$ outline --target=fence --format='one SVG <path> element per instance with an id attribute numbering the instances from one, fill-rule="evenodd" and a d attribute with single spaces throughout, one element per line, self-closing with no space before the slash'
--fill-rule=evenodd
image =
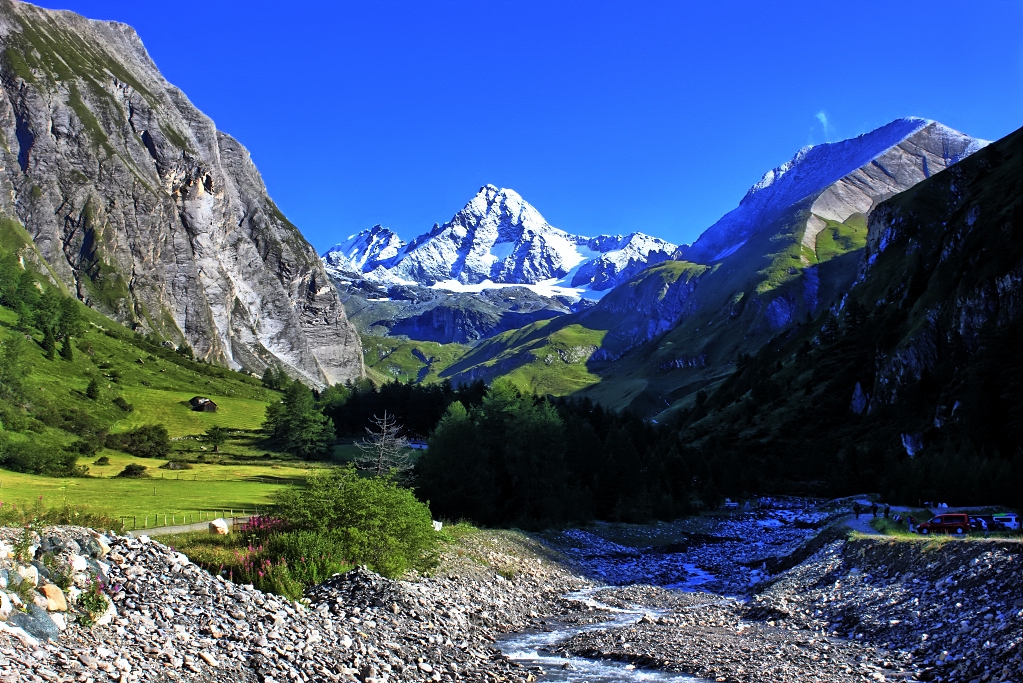
<path id="1" fill-rule="evenodd" d="M 258 507 L 254 509 L 236 509 L 226 508 L 183 513 L 164 513 L 136 515 L 129 516 L 125 515 L 119 517 L 124 530 L 135 530 L 194 524 L 213 520 L 219 518 L 228 518 L 258 516 L 259 511 Z"/>

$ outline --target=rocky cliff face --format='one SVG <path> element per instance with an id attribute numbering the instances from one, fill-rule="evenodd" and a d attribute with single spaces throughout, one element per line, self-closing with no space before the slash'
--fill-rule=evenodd
<path id="1" fill-rule="evenodd" d="M 91 21 L 71 13 L 0 0 L 0 59 L 2 159 L 0 210 L 23 223 L 53 277 L 92 307 L 129 326 L 192 346 L 201 359 L 257 371 L 276 363 L 315 385 L 362 376 L 361 345 L 314 250 L 275 206 L 246 150 L 191 104 L 183 93 L 165 80 L 131 27 L 114 22 Z"/>
<path id="2" fill-rule="evenodd" d="M 361 333 L 377 336 L 402 337 L 412 340 L 445 343 L 472 344 L 500 333 L 540 320 L 545 320 L 570 313 L 573 305 L 570 300 L 542 296 L 524 287 L 509 287 L 486 289 L 477 293 L 460 293 L 419 286 L 374 283 L 354 275 L 345 276 L 332 272 L 333 281 L 341 296 L 349 319 Z"/>
<path id="3" fill-rule="evenodd" d="M 866 214 L 881 201 L 916 184 L 978 150 L 988 143 L 970 137 L 936 122 L 918 118 L 904 118 L 853 139 L 803 148 L 788 162 L 767 172 L 760 181 L 749 190 L 738 206 L 705 231 L 693 245 L 680 250 L 688 260 L 705 263 L 721 260 L 736 252 L 755 233 L 795 205 L 811 201 L 803 242 L 810 248 L 828 220 L 843 222 L 855 213 Z"/>
<path id="4" fill-rule="evenodd" d="M 673 244 L 639 233 L 591 238 L 567 233 L 550 225 L 537 210 L 513 190 L 487 185 L 449 221 L 405 244 L 390 230 L 376 226 L 351 237 L 327 251 L 322 257 L 329 268 L 359 272 L 376 282 L 446 286 L 457 289 L 459 285 L 476 285 L 481 283 L 535 285 L 543 283 L 564 288 L 605 291 L 647 266 L 667 259 L 676 248 Z"/>

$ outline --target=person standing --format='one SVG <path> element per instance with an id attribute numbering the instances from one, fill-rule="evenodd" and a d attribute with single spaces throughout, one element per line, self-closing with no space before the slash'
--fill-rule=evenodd
<path id="1" fill-rule="evenodd" d="M 858 502 L 854 502 L 853 509 L 855 516 L 856 520 L 858 520 L 860 516 L 861 512 L 861 507 L 859 503 Z"/>
<path id="2" fill-rule="evenodd" d="M 913 518 L 910 514 L 907 519 L 909 533 L 916 533 L 915 523 Z"/>
<path id="3" fill-rule="evenodd" d="M 871 503 L 871 509 L 872 515 L 875 519 L 877 517 L 878 507 L 875 501 Z"/>
<path id="4" fill-rule="evenodd" d="M 883 509 L 883 513 L 885 520 L 889 519 L 890 511 L 890 505 L 886 502 Z"/>

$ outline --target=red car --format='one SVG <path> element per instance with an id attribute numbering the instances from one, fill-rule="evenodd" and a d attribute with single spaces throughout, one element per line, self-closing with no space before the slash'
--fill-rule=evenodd
<path id="1" fill-rule="evenodd" d="M 971 529 L 969 517 L 967 514 L 945 514 L 934 517 L 928 521 L 918 525 L 918 533 L 922 534 L 937 533 L 954 533 L 960 535 L 969 533 Z"/>

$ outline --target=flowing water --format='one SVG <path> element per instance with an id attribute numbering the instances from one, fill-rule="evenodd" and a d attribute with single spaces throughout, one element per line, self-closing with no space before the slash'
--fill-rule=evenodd
<path id="1" fill-rule="evenodd" d="M 645 615 L 658 616 L 658 610 L 646 608 L 618 608 L 609 606 L 596 599 L 593 595 L 605 587 L 595 587 L 571 593 L 564 597 L 592 607 L 610 611 L 613 619 L 601 623 L 582 626 L 565 625 L 548 632 L 517 634 L 497 642 L 504 654 L 528 668 L 542 668 L 544 673 L 538 676 L 538 681 L 560 681 L 580 683 L 608 683 L 634 681 L 672 681 L 698 683 L 707 680 L 689 675 L 638 668 L 622 662 L 558 656 L 550 652 L 556 644 L 583 632 L 616 628 L 634 624 Z M 696 569 L 693 585 L 676 584 L 676 588 L 689 589 L 714 578 L 705 572 Z"/>
<path id="2" fill-rule="evenodd" d="M 760 559 L 788 554 L 812 533 L 809 528 L 829 515 L 804 502 L 792 500 L 791 509 L 770 506 L 706 522 L 715 526 L 703 530 L 714 543 L 689 544 L 677 552 L 658 551 L 655 547 L 637 548 L 612 542 L 592 531 L 570 530 L 563 533 L 562 549 L 585 575 L 597 582 L 611 586 L 649 584 L 683 592 L 708 591 L 721 595 L 736 595 L 766 576 L 762 570 L 754 568 Z M 539 681 L 565 681 L 577 683 L 603 683 L 637 681 L 673 681 L 694 683 L 707 681 L 694 676 L 637 668 L 621 662 L 557 656 L 551 652 L 557 644 L 583 632 L 611 629 L 634 624 L 646 614 L 660 616 L 656 609 L 638 607 L 615 608 L 599 602 L 596 597 L 600 587 L 569 594 L 565 597 L 610 612 L 611 620 L 598 624 L 582 625 L 562 624 L 550 632 L 515 634 L 496 643 L 506 655 L 531 670 L 544 669 Z M 806 522 L 801 526 L 794 525 L 796 521 Z"/>

